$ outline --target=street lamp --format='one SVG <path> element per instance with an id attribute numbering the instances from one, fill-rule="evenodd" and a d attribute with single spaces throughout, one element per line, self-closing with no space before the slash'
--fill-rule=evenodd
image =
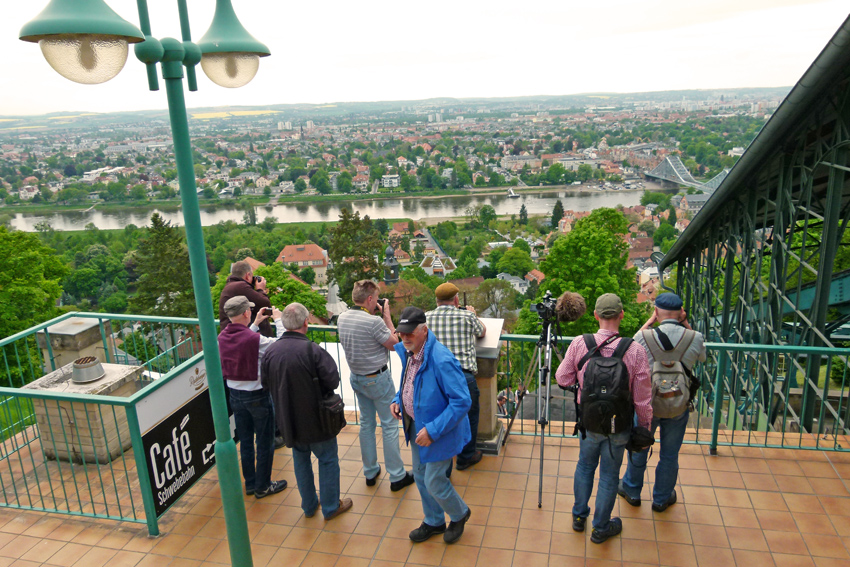
<path id="1" fill-rule="evenodd" d="M 210 29 L 197 45 L 191 41 L 186 0 L 177 0 L 182 41 L 171 38 L 159 40 L 152 37 L 146 0 L 137 0 L 140 29 L 121 18 L 102 0 L 52 0 L 35 19 L 23 26 L 19 35 L 20 40 L 39 43 L 48 62 L 57 72 L 73 81 L 86 84 L 102 83 L 116 76 L 126 63 L 128 44 L 133 42 L 136 57 L 146 64 L 149 90 L 159 90 L 155 64 L 160 64 L 165 83 L 197 311 L 204 350 L 209 391 L 216 436 L 215 453 L 232 565 L 246 567 L 253 565 L 236 448 L 230 432 L 207 269 L 206 256 L 198 203 L 191 143 L 182 81 L 185 69 L 189 91 L 197 90 L 195 66 L 199 63 L 212 81 L 227 87 L 238 87 L 247 83 L 256 75 L 259 58 L 270 54 L 267 47 L 252 37 L 239 22 L 229 0 L 217 0 L 215 15 Z M 148 508 L 153 503 L 145 501 L 146 513 L 150 515 Z"/>

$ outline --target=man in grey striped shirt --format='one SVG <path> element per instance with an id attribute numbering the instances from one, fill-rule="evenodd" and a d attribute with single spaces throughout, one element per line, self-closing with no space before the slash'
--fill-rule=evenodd
<path id="1" fill-rule="evenodd" d="M 375 433 L 376 429 L 376 414 L 381 419 L 384 459 L 391 482 L 390 487 L 393 492 L 400 490 L 414 482 L 413 476 L 405 470 L 400 452 L 398 423 L 389 409 L 396 391 L 388 365 L 388 353 L 398 341 L 386 299 L 379 300 L 379 289 L 376 283 L 370 280 L 362 280 L 355 283 L 351 296 L 355 307 L 340 315 L 338 321 L 339 337 L 351 372 L 350 381 L 356 396 L 360 412 L 360 445 L 363 468 L 367 486 L 375 486 L 382 467 L 378 464 Z M 377 309 L 381 312 L 380 316 L 373 315 Z"/>

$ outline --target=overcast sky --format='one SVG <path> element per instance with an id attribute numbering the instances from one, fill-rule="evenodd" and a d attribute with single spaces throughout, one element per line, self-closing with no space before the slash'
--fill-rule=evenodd
<path id="1" fill-rule="evenodd" d="M 541 0 L 484 2 L 465 0 L 419 2 L 327 0 L 317 2 L 270 0 L 233 0 L 234 8 L 247 30 L 270 48 L 272 56 L 262 59 L 256 79 L 241 89 L 225 89 L 212 84 L 198 67 L 199 92 L 186 94 L 188 107 L 417 99 L 436 97 L 483 97 L 572 94 L 590 92 L 633 92 L 705 88 L 791 86 L 799 79 L 848 15 L 847 0 Z M 124 70 L 108 83 L 94 86 L 74 84 L 51 70 L 36 44 L 18 41 L 18 30 L 47 4 L 47 0 L 5 1 L 0 22 L 0 47 L 5 55 L 0 64 L 0 116 L 68 111 L 116 111 L 166 108 L 165 92 L 148 92 L 144 67 L 131 52 Z M 149 2 L 154 37 L 180 37 L 176 1 L 153 0 Z M 212 21 L 213 0 L 188 0 L 193 38 L 200 39 Z M 106 0 L 124 18 L 138 26 L 136 0 Z"/>

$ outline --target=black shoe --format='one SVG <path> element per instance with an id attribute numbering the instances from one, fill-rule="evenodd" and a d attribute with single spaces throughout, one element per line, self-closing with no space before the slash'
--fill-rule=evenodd
<path id="1" fill-rule="evenodd" d="M 397 481 L 391 482 L 390 488 L 393 493 L 399 491 L 415 482 L 413 475 L 407 471 L 405 477 Z"/>
<path id="2" fill-rule="evenodd" d="M 282 436 L 276 436 L 274 439 L 274 449 L 276 450 L 284 447 L 285 446 L 285 442 Z"/>
<path id="3" fill-rule="evenodd" d="M 260 499 L 270 495 L 278 493 L 284 490 L 287 486 L 287 480 L 282 480 L 280 481 L 272 481 L 268 488 L 264 490 L 256 490 L 254 493 L 255 498 Z"/>
<path id="4" fill-rule="evenodd" d="M 451 521 L 448 526 L 444 535 L 444 539 L 445 543 L 450 544 L 454 543 L 459 540 L 463 533 L 465 524 L 469 519 L 471 515 L 471 510 L 469 507 L 466 514 L 457 522 Z"/>
<path id="5" fill-rule="evenodd" d="M 369 487 L 375 486 L 376 482 L 382 471 L 382 470 L 379 464 L 379 468 L 377 472 L 374 476 L 370 478 L 366 477 L 366 485 Z"/>
<path id="6" fill-rule="evenodd" d="M 461 461 L 458 458 L 456 465 L 456 469 L 460 471 L 464 470 L 476 464 L 481 461 L 483 457 L 483 453 L 480 451 L 475 451 L 472 458 L 467 461 Z"/>
<path id="7" fill-rule="evenodd" d="M 610 519 L 607 530 L 601 530 L 593 529 L 590 540 L 594 543 L 600 544 L 608 539 L 621 533 L 622 531 L 622 521 L 618 518 L 615 517 Z"/>
<path id="8" fill-rule="evenodd" d="M 445 524 L 438 526 L 432 526 L 424 522 L 420 526 L 409 533 L 409 539 L 416 543 L 420 543 L 425 541 L 434 535 L 444 533 L 446 532 L 446 526 Z"/>
<path id="9" fill-rule="evenodd" d="M 247 488 L 246 486 L 246 495 L 252 495 L 255 493 L 255 489 L 253 488 Z"/>
<path id="10" fill-rule="evenodd" d="M 621 487 L 618 487 L 618 495 L 624 498 L 628 504 L 634 507 L 641 507 L 641 498 L 633 498 L 627 494 L 625 490 Z"/>
<path id="11" fill-rule="evenodd" d="M 586 518 L 578 516 L 574 516 L 573 521 L 572 527 L 574 531 L 579 532 L 584 532 L 586 525 Z"/>
<path id="12" fill-rule="evenodd" d="M 670 506 L 677 502 L 677 495 L 675 489 L 672 494 L 664 504 L 660 505 L 652 504 L 652 510 L 656 512 L 663 512 Z"/>

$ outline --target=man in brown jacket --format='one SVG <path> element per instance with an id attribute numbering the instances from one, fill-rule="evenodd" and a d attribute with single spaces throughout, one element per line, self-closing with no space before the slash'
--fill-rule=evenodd
<path id="1" fill-rule="evenodd" d="M 251 319 L 255 319 L 260 309 L 271 307 L 271 303 L 267 295 L 266 280 L 258 275 L 256 283 L 251 265 L 244 260 L 233 263 L 231 267 L 231 273 L 221 294 L 219 302 L 220 333 L 231 323 L 224 310 L 225 303 L 231 298 L 237 296 L 244 296 L 253 303 Z M 271 325 L 267 319 L 260 324 L 260 332 L 263 336 L 270 337 L 274 336 Z"/>

